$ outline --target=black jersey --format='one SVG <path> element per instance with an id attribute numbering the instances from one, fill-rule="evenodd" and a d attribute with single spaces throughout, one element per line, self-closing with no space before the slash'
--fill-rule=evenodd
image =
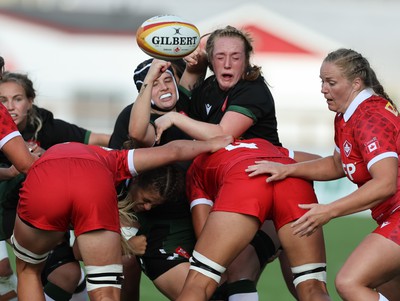
<path id="1" fill-rule="evenodd" d="M 122 148 L 124 142 L 129 139 L 129 132 L 128 130 L 131 111 L 133 104 L 130 104 L 124 108 L 118 116 L 115 124 L 114 129 L 109 142 L 109 147 L 114 149 L 118 149 Z M 162 145 L 174 140 L 183 139 L 190 139 L 190 137 L 174 126 L 173 126 L 164 132 L 161 138 L 160 145 Z M 156 114 L 150 114 L 150 123 L 153 124 L 156 119 L 162 115 Z"/>
<path id="2" fill-rule="evenodd" d="M 180 93 L 181 101 L 185 103 L 184 107 L 190 117 L 197 120 L 209 123 L 216 124 L 220 123 L 223 116 L 227 111 L 234 111 L 245 115 L 253 120 L 253 125 L 240 137 L 244 139 L 259 138 L 263 138 L 269 141 L 275 145 L 281 146 L 278 135 L 276 114 L 274 100 L 272 95 L 262 75 L 254 81 L 240 80 L 234 87 L 227 91 L 222 91 L 219 87 L 214 76 L 210 76 L 198 87 L 194 89 L 191 95 Z"/>

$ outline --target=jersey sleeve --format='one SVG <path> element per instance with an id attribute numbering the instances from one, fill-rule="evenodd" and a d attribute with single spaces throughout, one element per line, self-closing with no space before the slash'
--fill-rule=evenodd
<path id="1" fill-rule="evenodd" d="M 274 101 L 271 93 L 264 81 L 260 78 L 253 82 L 243 82 L 235 88 L 235 90 L 232 95 L 229 96 L 230 100 L 230 103 L 226 111 L 234 111 L 245 115 L 254 120 L 254 124 L 259 119 L 275 111 L 274 105 Z"/>
<path id="2" fill-rule="evenodd" d="M 354 137 L 358 137 L 357 141 L 360 152 L 365 162 L 368 162 L 368 169 L 372 163 L 387 157 L 398 157 L 397 152 L 397 142 L 399 135 L 399 130 L 397 125 L 391 120 L 387 118 L 382 114 L 374 112 L 373 114 L 367 114 L 360 118 L 354 130 Z"/>
<path id="3" fill-rule="evenodd" d="M 3 104 L 0 104 L 0 149 L 9 141 L 13 138 L 17 136 L 20 136 L 20 134 L 15 123 L 12 118 Z"/>
<path id="4" fill-rule="evenodd" d="M 111 135 L 109 143 L 109 147 L 115 149 L 122 149 L 123 145 L 124 142 L 129 139 L 129 134 L 128 130 L 130 117 L 132 107 L 132 103 L 122 110 L 120 114 L 118 116 L 115 123 L 112 135 Z"/>

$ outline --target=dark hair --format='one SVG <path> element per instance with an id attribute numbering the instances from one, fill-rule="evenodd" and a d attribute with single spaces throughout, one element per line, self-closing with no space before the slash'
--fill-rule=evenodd
<path id="1" fill-rule="evenodd" d="M 158 168 L 147 171 L 140 174 L 134 179 L 134 184 L 132 185 L 137 185 L 141 189 L 148 191 L 148 190 L 158 192 L 161 198 L 165 201 L 173 202 L 179 199 L 185 192 L 185 174 L 182 168 L 175 164 L 172 164 L 164 166 Z"/>
<path id="2" fill-rule="evenodd" d="M 0 80 L 0 84 L 9 82 L 13 82 L 21 86 L 24 90 L 26 97 L 31 99 L 34 101 L 36 97 L 36 92 L 33 86 L 33 82 L 30 80 L 26 74 L 16 73 L 6 71 Z M 35 106 L 32 106 L 32 109 L 28 111 L 27 119 L 27 123 L 32 125 L 36 129 L 34 137 L 37 139 L 37 133 L 41 130 L 42 126 L 42 121 L 38 114 Z"/>
<path id="3" fill-rule="evenodd" d="M 327 62 L 332 63 L 338 67 L 342 72 L 342 74 L 347 80 L 352 81 L 356 78 L 360 78 L 363 82 L 365 86 L 373 89 L 375 93 L 384 98 L 388 100 L 391 104 L 395 106 L 393 102 L 384 90 L 376 75 L 374 71 L 370 66 L 368 60 L 359 53 L 351 49 L 341 48 L 329 53 L 323 62 Z"/>
<path id="4" fill-rule="evenodd" d="M 206 47 L 206 51 L 208 58 L 209 62 L 210 62 L 214 52 L 214 44 L 216 39 L 222 37 L 235 37 L 240 39 L 243 41 L 246 60 L 246 71 L 243 75 L 243 79 L 247 80 L 252 81 L 256 79 L 260 76 L 261 72 L 261 67 L 254 65 L 250 65 L 250 57 L 253 52 L 253 48 L 252 43 L 253 41 L 249 33 L 228 25 L 224 28 L 213 31 L 209 36 L 207 40 Z M 209 68 L 213 71 L 212 65 L 210 64 Z"/>
<path id="5" fill-rule="evenodd" d="M 147 74 L 153 60 L 152 58 L 144 61 L 138 65 L 134 71 L 133 79 L 135 83 L 137 89 L 139 92 L 141 88 L 144 80 Z M 179 60 L 175 60 L 171 61 L 171 65 L 168 69 L 172 74 L 174 76 L 176 75 L 179 79 L 181 78 L 184 70 L 185 70 L 186 64 L 183 59 L 177 59 Z"/>

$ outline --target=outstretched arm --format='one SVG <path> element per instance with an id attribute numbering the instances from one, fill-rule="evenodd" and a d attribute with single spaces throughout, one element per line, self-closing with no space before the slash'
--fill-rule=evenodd
<path id="1" fill-rule="evenodd" d="M 90 133 L 88 144 L 93 145 L 97 145 L 101 146 L 108 147 L 111 135 L 110 134 L 106 134 L 100 133 L 91 132 L 91 135 Z"/>
<path id="2" fill-rule="evenodd" d="M 270 182 L 283 179 L 290 176 L 293 177 L 298 177 L 309 180 L 316 181 L 325 181 L 337 179 L 342 177 L 345 175 L 343 170 L 339 153 L 335 151 L 334 155 L 323 158 L 292 164 L 283 164 L 262 160 L 264 161 L 256 161 L 254 165 L 249 166 L 246 170 L 251 178 L 252 177 L 261 174 L 270 174 L 266 182 Z"/>
<path id="3" fill-rule="evenodd" d="M 201 153 L 208 152 L 214 152 L 230 144 L 233 140 L 233 136 L 220 136 L 205 141 L 175 140 L 164 145 L 150 148 L 144 148 L 136 149 L 134 153 L 134 163 L 136 171 L 140 173 L 141 172 L 179 161 L 184 161 L 191 160 Z"/>
<path id="4" fill-rule="evenodd" d="M 380 203 L 386 200 L 397 192 L 398 158 L 391 157 L 383 159 L 373 164 L 369 170 L 372 177 L 372 179 L 350 194 L 335 201 L 328 204 L 316 204 L 298 205 L 304 209 L 310 210 L 306 213 L 293 224 L 295 234 L 299 234 L 300 236 L 312 234 L 317 228 L 327 223 L 334 218 L 351 214 L 373 208 Z"/>
<path id="5" fill-rule="evenodd" d="M 219 124 L 215 124 L 199 121 L 177 112 L 170 112 L 162 116 L 155 120 L 157 135 L 155 140 L 159 141 L 163 132 L 168 128 L 174 125 L 191 137 L 195 139 L 202 140 L 210 139 L 211 138 L 222 135 L 231 135 L 236 138 L 239 138 L 246 130 L 252 126 L 253 122 L 251 118 L 239 113 L 231 111 L 227 111 L 223 116 Z"/>

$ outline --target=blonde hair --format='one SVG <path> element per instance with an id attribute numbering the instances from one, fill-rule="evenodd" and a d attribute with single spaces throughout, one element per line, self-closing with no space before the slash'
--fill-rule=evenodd
<path id="1" fill-rule="evenodd" d="M 182 168 L 176 164 L 169 165 L 163 166 L 142 173 L 132 180 L 125 196 L 121 198 L 118 203 L 119 213 L 121 223 L 128 226 L 139 222 L 134 210 L 136 202 L 133 198 L 131 191 L 134 186 L 147 191 L 152 191 L 158 193 L 162 202 L 173 202 L 178 200 L 185 192 L 185 174 Z M 121 245 L 122 243 L 123 254 L 132 254 L 133 252 L 127 241 L 122 238 Z"/>
<path id="2" fill-rule="evenodd" d="M 386 99 L 394 106 L 396 106 L 385 91 L 383 87 L 377 78 L 375 71 L 372 69 L 367 59 L 357 52 L 351 49 L 341 48 L 328 54 L 324 61 L 331 63 L 337 66 L 341 71 L 343 75 L 347 80 L 351 82 L 356 78 L 360 78 L 363 82 L 365 86 L 373 89 L 376 94 Z"/>
<path id="3" fill-rule="evenodd" d="M 133 210 L 134 205 L 135 205 L 131 195 L 129 192 L 123 199 L 118 202 L 118 206 L 119 212 L 120 223 L 124 225 L 131 226 L 136 223 L 138 223 L 138 219 Z M 129 255 L 134 254 L 134 252 L 132 248 L 126 239 L 121 235 L 121 242 L 122 254 L 125 255 Z"/>

